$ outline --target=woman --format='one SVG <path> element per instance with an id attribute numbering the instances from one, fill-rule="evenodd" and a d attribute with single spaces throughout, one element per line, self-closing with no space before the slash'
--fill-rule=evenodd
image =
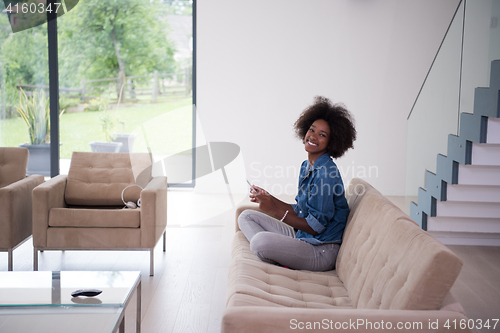
<path id="1" fill-rule="evenodd" d="M 295 204 L 288 204 L 276 198 L 257 186 L 252 186 L 250 196 L 252 202 L 256 202 L 264 213 L 253 210 L 245 210 L 239 217 L 238 222 L 240 228 L 250 243 L 251 250 L 263 261 L 291 268 L 315 271 L 326 271 L 334 268 L 349 210 L 340 173 L 332 159 L 341 157 L 353 144 L 356 138 L 356 132 L 351 114 L 341 105 L 333 104 L 325 97 L 315 97 L 315 103 L 304 111 L 294 125 L 295 133 L 303 142 L 309 158 L 301 164 L 298 191 Z"/>

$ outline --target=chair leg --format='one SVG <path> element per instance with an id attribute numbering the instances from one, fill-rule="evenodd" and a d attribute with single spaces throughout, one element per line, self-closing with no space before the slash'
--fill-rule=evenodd
<path id="1" fill-rule="evenodd" d="M 33 269 L 34 271 L 38 271 L 38 250 L 35 246 L 34 250 L 34 254 Z"/>
<path id="2" fill-rule="evenodd" d="M 8 271 L 13 271 L 13 249 L 8 249 Z"/>
<path id="3" fill-rule="evenodd" d="M 154 248 L 151 248 L 150 251 L 150 276 L 154 276 Z"/>
<path id="4" fill-rule="evenodd" d="M 164 231 L 163 236 L 163 252 L 167 251 L 166 250 L 166 231 Z"/>

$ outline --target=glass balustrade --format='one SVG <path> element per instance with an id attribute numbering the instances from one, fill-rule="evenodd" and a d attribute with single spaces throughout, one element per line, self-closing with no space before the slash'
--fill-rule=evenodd
<path id="1" fill-rule="evenodd" d="M 412 109 L 408 116 L 407 127 L 406 199 L 406 209 L 409 213 L 410 201 L 418 202 L 418 187 L 426 188 L 426 170 L 436 173 L 437 154 L 447 155 L 448 135 L 459 135 L 460 112 L 473 113 L 474 89 L 478 87 L 487 87 L 489 83 L 490 64 L 492 60 L 500 59 L 500 29 L 499 25 L 500 9 L 500 1 L 493 0 L 463 0 L 459 5 L 427 76 L 416 99 Z"/>

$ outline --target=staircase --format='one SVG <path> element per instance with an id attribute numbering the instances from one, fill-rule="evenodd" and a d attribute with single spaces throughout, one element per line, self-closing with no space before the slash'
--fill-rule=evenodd
<path id="1" fill-rule="evenodd" d="M 461 113 L 459 136 L 453 135 L 448 136 L 447 156 L 439 154 L 437 158 L 436 174 L 426 170 L 426 189 L 418 188 L 418 204 L 411 202 L 410 215 L 422 228 L 447 245 L 477 245 L 500 246 L 500 59 L 492 62 L 489 88 L 476 88 L 475 92 L 473 114 Z"/>

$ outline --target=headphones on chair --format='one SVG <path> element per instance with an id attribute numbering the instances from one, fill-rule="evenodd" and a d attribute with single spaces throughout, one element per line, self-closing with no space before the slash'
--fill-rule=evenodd
<path id="1" fill-rule="evenodd" d="M 124 197 L 124 193 L 127 188 L 134 186 L 138 186 L 142 191 L 144 189 L 140 186 L 136 184 L 133 184 L 126 186 L 123 190 L 121 194 L 121 198 L 125 206 L 124 208 L 136 209 L 137 208 L 141 206 L 141 200 L 139 197 L 139 201 L 138 199 L 137 204 L 131 201 L 125 202 Z"/>

